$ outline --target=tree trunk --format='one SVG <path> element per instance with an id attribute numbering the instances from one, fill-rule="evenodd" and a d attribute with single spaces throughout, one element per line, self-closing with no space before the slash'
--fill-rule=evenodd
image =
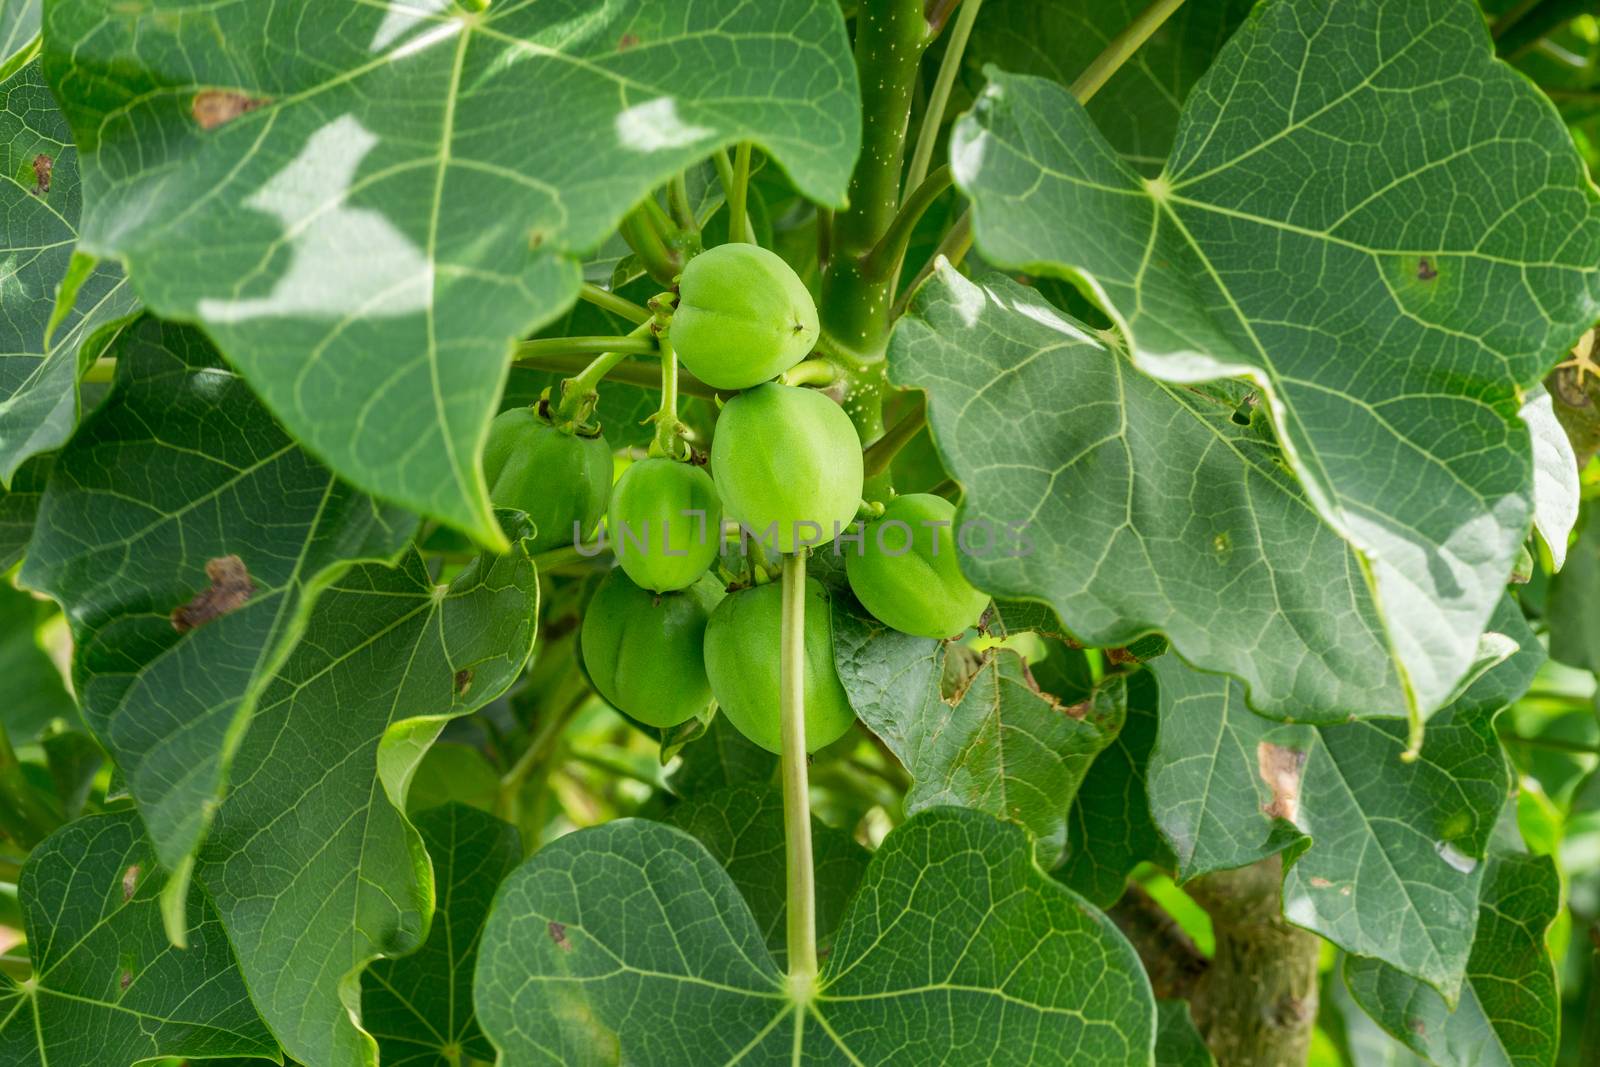
<path id="1" fill-rule="evenodd" d="M 1198 879 L 1186 888 L 1211 916 L 1217 945 L 1214 958 L 1196 983 L 1191 1006 L 1195 1021 L 1221 1067 L 1301 1067 L 1306 1062 L 1318 1004 L 1318 937 L 1287 923 L 1280 911 L 1281 860 L 1275 856 L 1251 866 Z"/>

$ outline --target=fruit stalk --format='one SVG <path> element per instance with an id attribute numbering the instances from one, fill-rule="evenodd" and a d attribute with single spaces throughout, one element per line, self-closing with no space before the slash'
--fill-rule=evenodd
<path id="1" fill-rule="evenodd" d="M 583 422 L 592 410 L 598 384 L 614 367 L 630 355 L 657 352 L 657 346 L 651 338 L 653 319 L 640 325 L 625 338 L 573 338 L 551 339 L 549 351 L 596 351 L 601 353 L 577 375 L 562 382 L 557 410 L 557 422 Z M 523 342 L 517 353 L 524 358 L 532 358 L 538 355 L 541 341 Z"/>
<path id="2" fill-rule="evenodd" d="M 649 310 L 613 292 L 588 281 L 581 283 L 580 296 L 583 300 L 611 313 L 639 325 L 650 320 L 652 314 Z"/>
<path id="3" fill-rule="evenodd" d="M 655 418 L 655 434 L 650 447 L 650 454 L 677 459 L 685 458 L 682 442 L 683 425 L 679 421 L 677 413 L 678 383 L 678 362 L 668 333 L 662 333 L 659 338 L 661 370 L 661 403 Z"/>
<path id="4" fill-rule="evenodd" d="M 815 900 L 805 723 L 804 626 L 806 561 L 804 550 L 784 555 L 782 575 L 782 620 L 780 662 L 781 696 L 782 780 L 787 858 L 787 946 L 790 978 L 806 981 L 816 976 Z"/>

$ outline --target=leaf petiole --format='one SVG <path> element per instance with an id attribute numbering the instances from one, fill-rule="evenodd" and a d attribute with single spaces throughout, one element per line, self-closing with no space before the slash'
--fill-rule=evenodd
<path id="1" fill-rule="evenodd" d="M 617 316 L 637 324 L 646 323 L 651 317 L 652 313 L 647 309 L 613 292 L 591 282 L 582 282 L 579 295 L 581 299 Z"/>
<path id="2" fill-rule="evenodd" d="M 791 990 L 807 996 L 817 972 L 814 881 L 805 726 L 805 600 L 806 560 L 803 551 L 784 555 L 781 581 L 780 696 L 781 761 L 787 866 L 787 950 Z"/>
<path id="3" fill-rule="evenodd" d="M 519 355 L 535 359 L 541 352 L 566 353 L 595 351 L 601 353 L 575 376 L 562 382 L 554 419 L 558 425 L 584 423 L 592 412 L 599 382 L 616 366 L 631 355 L 652 353 L 658 350 L 652 339 L 654 319 L 638 325 L 626 338 L 608 337 L 589 337 L 542 339 L 524 342 L 518 348 Z"/>
<path id="4" fill-rule="evenodd" d="M 961 60 L 982 0 L 966 0 L 960 10 L 926 107 L 905 181 L 905 189 L 917 189 L 928 175 L 933 153 L 954 80 L 961 66 Z"/>

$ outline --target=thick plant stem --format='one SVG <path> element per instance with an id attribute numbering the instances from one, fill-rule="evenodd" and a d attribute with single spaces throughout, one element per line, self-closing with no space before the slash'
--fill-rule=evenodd
<path id="1" fill-rule="evenodd" d="M 624 217 L 619 226 L 619 232 L 653 279 L 663 285 L 671 285 L 683 266 L 682 256 L 667 246 L 665 237 L 655 223 L 645 206 L 641 204 Z"/>
<path id="2" fill-rule="evenodd" d="M 1253 1067 L 1302 1067 L 1308 1056 L 1313 1026 L 1317 1014 L 1319 941 L 1315 936 L 1290 924 L 1281 914 L 1280 887 L 1282 875 L 1281 859 L 1275 856 L 1242 869 L 1205 876 L 1188 886 L 1191 895 L 1211 914 L 1217 949 L 1204 974 L 1197 981 L 1191 1006 L 1197 1024 L 1219 1064 L 1249 1064 Z"/>
<path id="3" fill-rule="evenodd" d="M 780 674 L 781 696 L 782 783 L 787 859 L 787 943 L 789 974 L 793 985 L 808 991 L 817 971 L 814 876 L 809 803 L 808 769 L 805 732 L 804 639 L 805 582 L 806 562 L 803 551 L 784 556 L 782 575 Z"/>
<path id="4" fill-rule="evenodd" d="M 1184 0 L 1155 0 L 1115 37 L 1071 86 L 1071 93 L 1082 103 L 1086 103 L 1184 2 Z"/>
<path id="5" fill-rule="evenodd" d="M 881 360 L 888 335 L 892 280 L 867 278 L 861 262 L 888 229 L 899 208 L 901 176 L 909 114 L 921 58 L 930 35 L 921 0 L 862 0 L 857 13 L 855 57 L 861 85 L 863 132 L 862 149 L 849 186 L 849 209 L 836 214 L 832 224 L 829 270 L 825 277 L 819 309 L 824 332 L 863 365 Z"/>
<path id="6" fill-rule="evenodd" d="M 927 176 L 952 87 L 982 0 L 966 0 L 960 10 L 937 75 L 934 87 L 925 110 L 905 182 L 906 189 L 916 189 Z"/>
<path id="7" fill-rule="evenodd" d="M 730 240 L 747 243 L 754 243 L 754 236 L 747 210 L 748 188 L 751 158 L 751 147 L 749 142 L 740 142 L 736 148 L 732 171 L 731 183 L 726 190 L 730 224 L 729 229 Z"/>
<path id="8" fill-rule="evenodd" d="M 652 313 L 647 309 L 591 282 L 582 282 L 580 289 L 580 297 L 585 301 L 636 324 L 644 323 L 651 318 Z"/>

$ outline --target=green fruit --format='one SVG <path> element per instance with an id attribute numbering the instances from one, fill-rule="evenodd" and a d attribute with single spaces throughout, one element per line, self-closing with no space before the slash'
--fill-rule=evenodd
<path id="1" fill-rule="evenodd" d="M 721 503 L 711 477 L 701 468 L 663 458 L 651 458 L 630 465 L 616 484 L 607 515 L 607 531 L 616 557 L 633 582 L 643 588 L 661 593 L 686 588 L 705 572 L 718 555 L 721 539 Z"/>
<path id="2" fill-rule="evenodd" d="M 753 244 L 733 243 L 716 246 L 691 259 L 679 281 L 679 296 L 668 335 L 681 363 L 699 379 L 718 389 L 741 389 L 754 386 L 790 369 L 811 351 L 820 333 L 816 307 L 803 282 L 780 256 Z"/>
<path id="3" fill-rule="evenodd" d="M 721 593 L 720 584 L 708 578 L 681 592 L 658 595 L 639 588 L 620 570 L 612 570 L 602 581 L 588 604 L 580 635 L 580 646 L 586 670 L 598 691 L 609 703 L 644 724 L 663 728 L 677 725 L 706 710 L 712 697 L 704 666 L 703 643 L 709 619 Z"/>
<path id="4" fill-rule="evenodd" d="M 829 398 L 814 390 L 767 384 L 729 400 L 718 418 L 711 454 L 712 473 L 727 513 L 750 531 L 750 537 L 783 552 L 793 552 L 799 543 L 826 543 L 855 520 L 863 488 L 863 459 L 859 437 L 847 414 Z"/>
<path id="5" fill-rule="evenodd" d="M 484 457 L 484 472 L 494 506 L 526 513 L 536 528 L 530 551 L 544 551 L 591 538 L 604 515 L 611 492 L 613 452 L 603 436 L 587 437 L 559 430 L 531 407 L 520 407 L 501 413 L 492 423 Z"/>
<path id="6" fill-rule="evenodd" d="M 867 525 L 860 545 L 853 545 L 845 552 L 847 577 L 853 593 L 874 616 L 896 630 L 923 637 L 942 638 L 958 635 L 977 622 L 990 597 L 972 587 L 960 572 L 954 526 L 955 506 L 941 497 L 927 494 L 908 494 L 889 501 L 882 516 Z"/>
<path id="7" fill-rule="evenodd" d="M 770 751 L 781 752 L 780 653 L 782 589 L 776 582 L 729 594 L 715 610 L 706 629 L 704 651 L 706 673 L 719 706 L 732 724 L 753 742 Z M 839 739 L 856 719 L 834 665 L 829 598 L 823 586 L 815 580 L 806 581 L 804 633 L 805 715 L 807 751 L 811 753 Z"/>

